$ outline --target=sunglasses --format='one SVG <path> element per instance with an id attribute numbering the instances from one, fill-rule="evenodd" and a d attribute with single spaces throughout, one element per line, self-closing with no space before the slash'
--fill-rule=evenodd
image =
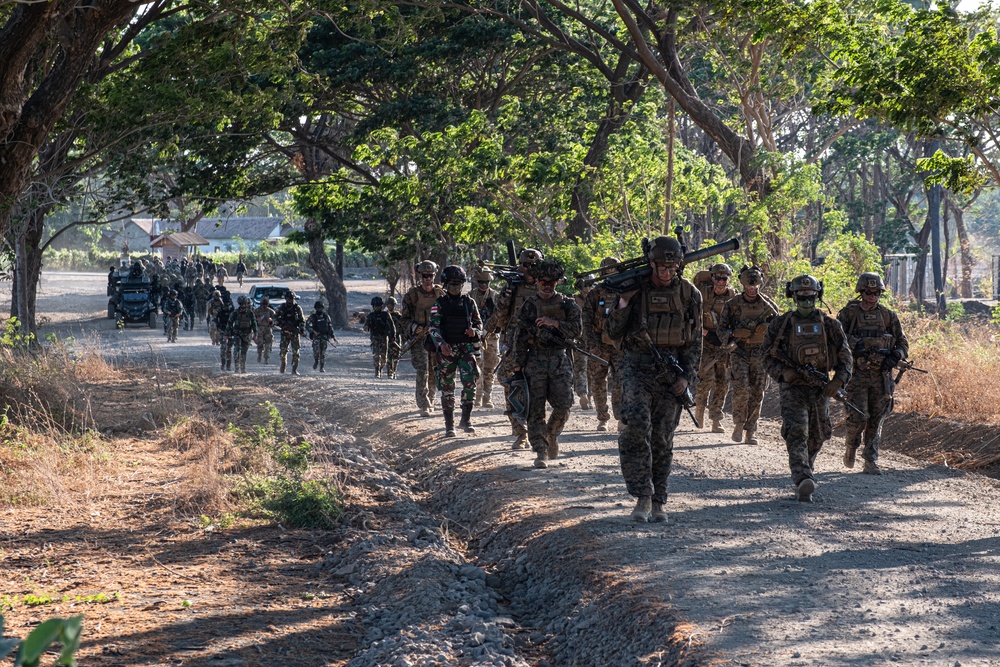
<path id="1" fill-rule="evenodd" d="M 865 290 L 861 293 L 868 296 L 880 296 L 882 292 L 879 290 Z"/>
<path id="2" fill-rule="evenodd" d="M 488 285 L 489 283 L 489 281 L 478 281 L 476 282 L 480 285 Z"/>
<path id="3" fill-rule="evenodd" d="M 424 279 L 433 279 L 435 274 L 431 273 L 424 273 L 426 274 L 421 274 L 421 278 Z"/>
<path id="4" fill-rule="evenodd" d="M 723 282 L 727 282 L 729 279 L 729 277 L 725 275 L 715 275 L 714 278 L 715 281 Z"/>

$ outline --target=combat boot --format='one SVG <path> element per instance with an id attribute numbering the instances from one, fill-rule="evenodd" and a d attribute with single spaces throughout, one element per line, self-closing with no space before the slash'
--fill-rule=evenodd
<path id="1" fill-rule="evenodd" d="M 325 365 L 324 363 L 320 363 L 319 369 L 320 373 L 325 372 Z"/>
<path id="2" fill-rule="evenodd" d="M 427 408 L 421 408 L 420 411 L 420 416 L 423 417 L 430 417 L 431 413 L 429 409 Z"/>
<path id="3" fill-rule="evenodd" d="M 314 359 L 314 363 L 313 368 L 315 370 L 317 369 L 319 364 L 319 360 L 318 359 Z"/>
<path id="4" fill-rule="evenodd" d="M 748 429 L 745 433 L 745 443 L 749 445 L 755 445 L 759 444 L 758 440 L 755 437 L 755 431 Z"/>
<path id="5" fill-rule="evenodd" d="M 581 409 L 586 410 L 591 410 L 591 404 L 590 400 L 588 396 L 584 395 L 585 396 L 580 396 L 579 401 Z"/>
<path id="6" fill-rule="evenodd" d="M 231 359 L 227 359 L 226 364 L 226 368 L 227 370 L 231 370 L 232 368 L 232 361 Z"/>
<path id="7" fill-rule="evenodd" d="M 596 430 L 604 432 L 608 430 L 607 427 L 607 421 L 609 420 L 599 420 Z"/>
<path id="8" fill-rule="evenodd" d="M 224 371 L 225 369 L 226 371 L 225 365 L 225 361 L 220 361 L 220 370 Z"/>
<path id="9" fill-rule="evenodd" d="M 456 433 L 454 427 L 454 414 L 453 409 L 444 409 L 443 412 L 445 423 L 445 437 L 455 437 Z"/>
<path id="10" fill-rule="evenodd" d="M 279 373 L 284 374 L 286 369 L 286 360 L 283 356 L 280 361 Z"/>
<path id="11" fill-rule="evenodd" d="M 484 396 L 482 406 L 483 408 L 490 409 L 494 408 L 494 404 L 491 400 L 491 397 L 487 395 L 488 396 Z"/>
<path id="12" fill-rule="evenodd" d="M 557 458 L 559 454 L 559 447 L 557 435 L 553 434 L 546 435 L 547 449 L 546 453 L 549 460 L 553 460 Z"/>
<path id="13" fill-rule="evenodd" d="M 528 448 L 526 435 L 522 434 L 518 434 L 512 446 L 512 450 L 516 451 L 523 450 Z"/>
<path id="14" fill-rule="evenodd" d="M 293 361 L 292 368 L 292 374 L 294 375 L 298 375 L 298 363 L 297 361 Z"/>
<path id="15" fill-rule="evenodd" d="M 546 452 L 540 451 L 536 453 L 536 457 L 533 464 L 535 468 L 544 469 L 548 467 L 547 461 L 547 457 Z"/>
<path id="16" fill-rule="evenodd" d="M 716 419 L 712 418 L 712 433 L 723 433 L 724 431 L 722 426 L 721 419 Z"/>
<path id="17" fill-rule="evenodd" d="M 873 461 L 864 460 L 865 462 L 862 471 L 865 474 L 881 476 L 883 472 L 879 466 Z"/>
<path id="18" fill-rule="evenodd" d="M 474 433 L 476 432 L 475 428 L 471 425 L 471 414 L 473 407 L 473 403 L 462 403 L 461 408 L 462 414 L 459 426 L 467 433 Z"/>
<path id="19" fill-rule="evenodd" d="M 847 444 L 845 450 L 843 457 L 843 462 L 846 468 L 854 468 L 856 461 L 856 449 L 849 444 Z"/>
<path id="20" fill-rule="evenodd" d="M 667 512 L 665 511 L 663 503 L 652 501 L 651 521 L 659 523 L 667 522 L 668 518 Z"/>
<path id="21" fill-rule="evenodd" d="M 743 441 L 743 430 L 742 425 L 737 424 L 734 428 L 732 435 L 732 440 L 738 443 Z"/>
<path id="22" fill-rule="evenodd" d="M 812 495 L 816 487 L 815 481 L 810 478 L 804 478 L 797 486 L 797 498 L 799 502 L 808 503 L 813 503 Z"/>
<path id="23" fill-rule="evenodd" d="M 652 501 L 650 496 L 639 496 L 636 505 L 631 513 L 631 517 L 634 521 L 644 523 L 649 521 L 652 510 Z"/>
<path id="24" fill-rule="evenodd" d="M 705 409 L 706 409 L 704 405 L 697 405 L 695 409 L 695 420 L 701 429 L 705 423 L 704 419 Z"/>

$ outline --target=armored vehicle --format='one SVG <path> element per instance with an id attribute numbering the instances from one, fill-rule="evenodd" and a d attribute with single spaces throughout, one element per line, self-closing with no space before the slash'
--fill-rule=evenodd
<path id="1" fill-rule="evenodd" d="M 113 281 L 116 288 L 108 303 L 108 319 L 117 319 L 120 326 L 139 323 L 146 324 L 151 328 L 155 328 L 157 320 L 156 316 L 157 310 L 150 280 L 148 276 L 143 275 L 139 277 L 130 276 L 123 270 Z"/>

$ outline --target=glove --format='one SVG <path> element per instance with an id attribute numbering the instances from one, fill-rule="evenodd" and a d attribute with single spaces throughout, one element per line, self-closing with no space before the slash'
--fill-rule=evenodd
<path id="1" fill-rule="evenodd" d="M 786 369 L 782 371 L 781 378 L 781 382 L 790 383 L 800 378 L 799 374 L 794 370 L 790 368 L 786 368 Z"/>
<path id="2" fill-rule="evenodd" d="M 834 378 L 827 383 L 823 388 L 822 393 L 823 397 L 828 399 L 834 397 L 843 386 L 843 381 L 835 376 Z"/>
<path id="3" fill-rule="evenodd" d="M 894 369 L 901 360 L 903 355 L 898 350 L 894 350 L 884 357 L 881 367 L 882 371 L 886 371 Z"/>
<path id="4" fill-rule="evenodd" d="M 685 393 L 688 387 L 688 381 L 682 377 L 677 379 L 674 383 L 670 385 L 669 390 L 674 396 L 680 396 Z"/>

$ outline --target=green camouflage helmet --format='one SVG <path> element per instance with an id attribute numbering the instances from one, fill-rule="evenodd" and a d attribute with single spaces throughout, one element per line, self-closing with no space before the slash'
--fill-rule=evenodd
<path id="1" fill-rule="evenodd" d="M 876 289 L 880 291 L 885 291 L 886 288 L 883 280 L 881 276 L 872 272 L 866 272 L 859 276 L 856 286 L 856 291 L 860 293 L 866 290 L 872 289 Z"/>
<path id="2" fill-rule="evenodd" d="M 823 284 L 814 277 L 807 274 L 794 277 L 786 286 L 786 298 L 793 298 L 797 294 L 802 293 L 806 296 L 816 295 L 818 298 L 822 298 L 823 292 Z"/>

